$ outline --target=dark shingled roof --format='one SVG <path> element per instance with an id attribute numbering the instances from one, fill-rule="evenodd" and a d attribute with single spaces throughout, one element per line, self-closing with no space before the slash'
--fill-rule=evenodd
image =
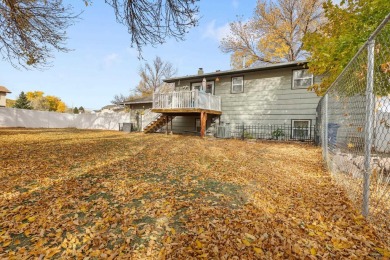
<path id="1" fill-rule="evenodd" d="M 269 70 L 276 69 L 287 68 L 292 67 L 303 66 L 307 65 L 307 61 L 294 61 L 290 62 L 273 64 L 269 64 L 261 66 L 241 69 L 237 69 L 222 71 L 218 71 L 210 73 L 206 73 L 199 75 L 191 75 L 166 79 L 163 81 L 168 83 L 172 83 L 179 80 L 189 80 L 200 79 L 210 77 L 214 77 L 228 75 L 240 74 L 245 73 L 252 72 Z"/>
<path id="2" fill-rule="evenodd" d="M 153 101 L 153 96 L 151 95 L 149 96 L 148 96 L 137 98 L 127 101 L 125 101 L 117 104 L 123 105 L 140 104 L 152 103 Z"/>

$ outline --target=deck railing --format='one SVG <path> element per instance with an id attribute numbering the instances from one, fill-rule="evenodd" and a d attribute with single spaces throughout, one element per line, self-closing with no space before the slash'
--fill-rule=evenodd
<path id="1" fill-rule="evenodd" d="M 193 90 L 191 91 L 181 91 L 165 93 L 155 93 L 153 97 L 153 109 L 192 109 L 190 108 L 199 109 L 205 109 L 217 111 L 221 111 L 221 97 L 213 95 L 209 93 L 200 92 L 199 90 Z"/>

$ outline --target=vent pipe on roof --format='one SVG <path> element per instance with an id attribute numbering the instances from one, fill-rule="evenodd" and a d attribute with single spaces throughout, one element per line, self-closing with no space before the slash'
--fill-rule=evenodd
<path id="1" fill-rule="evenodd" d="M 198 71 L 198 75 L 203 75 L 204 73 L 203 68 L 199 68 Z"/>

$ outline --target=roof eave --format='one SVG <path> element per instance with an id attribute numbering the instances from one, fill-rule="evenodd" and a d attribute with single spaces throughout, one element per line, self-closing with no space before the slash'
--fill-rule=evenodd
<path id="1" fill-rule="evenodd" d="M 259 71 L 263 71 L 277 69 L 287 68 L 301 66 L 305 65 L 309 62 L 305 61 L 297 61 L 295 62 L 291 62 L 278 64 L 267 66 L 262 67 L 248 68 L 236 70 L 219 71 L 219 72 L 206 73 L 199 75 L 192 75 L 186 76 L 167 79 L 164 80 L 164 82 L 169 83 L 173 83 L 179 80 L 189 80 L 201 78 L 205 77 L 205 78 L 209 77 L 222 76 L 238 74 L 254 72 Z"/>
<path id="2" fill-rule="evenodd" d="M 117 104 L 124 105 L 139 104 L 144 104 L 153 103 L 153 101 L 141 101 L 137 102 L 122 102 Z"/>

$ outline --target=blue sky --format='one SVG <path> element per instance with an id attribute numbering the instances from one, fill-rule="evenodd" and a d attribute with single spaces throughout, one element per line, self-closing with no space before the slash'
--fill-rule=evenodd
<path id="1" fill-rule="evenodd" d="M 178 75 L 185 75 L 196 74 L 198 67 L 203 67 L 205 72 L 210 72 L 218 69 L 225 70 L 230 68 L 230 56 L 221 52 L 218 47 L 220 39 L 228 33 L 228 23 L 236 20 L 237 15 L 246 18 L 252 16 L 257 0 L 228 0 L 200 1 L 200 21 L 199 26 L 192 29 L 184 41 L 168 40 L 165 44 L 154 47 L 148 46 L 143 48 L 143 54 L 144 60 L 139 60 L 137 50 L 130 48 L 130 36 L 124 26 L 116 23 L 112 8 L 100 0 L 94 1 L 93 6 L 85 7 L 81 0 L 68 1 L 74 5 L 76 10 L 85 10 L 81 16 L 82 20 L 73 25 L 68 31 L 69 39 L 66 46 L 74 51 L 67 53 L 56 53 L 51 67 L 42 71 L 36 70 L 17 70 L 5 61 L 0 59 L 0 85 L 5 86 L 12 91 L 8 98 L 16 98 L 21 91 L 32 91 L 39 90 L 44 91 L 46 95 L 54 95 L 60 97 L 69 107 L 80 106 L 90 109 L 98 109 L 105 105 L 109 104 L 115 94 L 123 93 L 127 95 L 139 82 L 138 71 L 140 66 L 147 61 L 151 62 L 157 55 L 166 61 L 170 61 L 178 70 Z"/>

